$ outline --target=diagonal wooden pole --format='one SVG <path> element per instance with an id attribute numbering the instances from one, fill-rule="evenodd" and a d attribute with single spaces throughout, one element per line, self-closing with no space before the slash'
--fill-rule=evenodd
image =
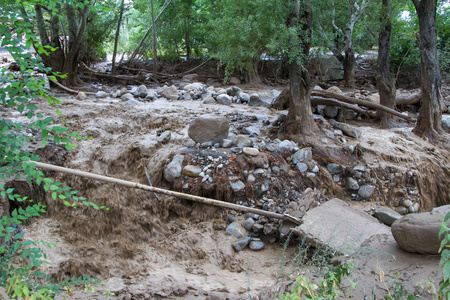
<path id="1" fill-rule="evenodd" d="M 36 167 L 59 172 L 106 182 L 117 184 L 128 187 L 151 191 L 157 193 L 189 200 L 202 203 L 235 210 L 252 213 L 272 218 L 280 219 L 292 222 L 300 226 L 304 221 L 287 214 L 280 214 L 259 209 L 226 202 L 209 198 L 202 197 L 168 190 L 154 187 L 137 183 L 91 173 L 79 170 L 62 167 L 35 161 L 30 161 L 37 166 Z"/>

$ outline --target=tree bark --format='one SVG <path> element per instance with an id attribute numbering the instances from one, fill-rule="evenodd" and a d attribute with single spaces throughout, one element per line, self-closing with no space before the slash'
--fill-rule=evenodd
<path id="1" fill-rule="evenodd" d="M 187 17 L 185 21 L 185 41 L 186 53 L 186 57 L 187 63 L 190 63 L 191 61 L 191 49 L 190 45 L 189 28 L 189 17 Z"/>
<path id="2" fill-rule="evenodd" d="M 356 57 L 353 48 L 349 48 L 345 50 L 345 54 L 343 62 L 344 79 L 345 85 L 349 87 L 354 88 L 356 87 L 355 74 Z"/>
<path id="3" fill-rule="evenodd" d="M 377 82 L 380 98 L 380 104 L 393 109 L 395 105 L 396 93 L 395 83 L 390 71 L 390 61 L 389 56 L 390 48 L 391 26 L 391 21 L 392 9 L 391 0 L 382 0 L 381 14 L 380 16 L 381 28 L 379 34 L 379 38 L 378 45 L 379 43 L 378 58 L 378 71 Z M 380 111 L 381 123 L 383 127 L 391 127 L 394 119 L 393 115 L 382 111 Z"/>
<path id="4" fill-rule="evenodd" d="M 299 36 L 301 43 L 302 65 L 299 64 L 300 57 L 293 58 L 289 66 L 289 77 L 291 96 L 288 115 L 288 120 L 286 128 L 289 133 L 295 135 L 314 135 L 320 132 L 315 122 L 312 114 L 310 98 L 312 87 L 310 75 L 306 67 L 308 59 L 311 42 L 312 19 L 311 4 L 311 0 L 292 0 L 292 13 L 289 22 L 290 27 L 297 27 L 300 23 L 301 29 Z"/>
<path id="5" fill-rule="evenodd" d="M 421 57 L 421 74 L 422 104 L 419 112 L 419 116 L 413 132 L 422 137 L 423 137 L 434 143 L 442 132 L 442 119 L 443 101 L 441 91 L 441 78 L 437 53 L 436 13 L 437 4 L 437 0 L 412 0 L 418 16 L 419 24 L 419 32 L 417 36 L 419 41 Z"/>
<path id="6" fill-rule="evenodd" d="M 153 36 L 153 77 L 156 83 L 157 81 L 158 83 L 157 74 L 157 63 L 158 65 L 157 58 L 156 37 L 156 28 L 155 23 L 154 8 L 154 4 L 153 0 L 151 0 L 151 14 L 152 18 Z"/>
<path id="7" fill-rule="evenodd" d="M 121 1 L 121 2 L 119 14 L 119 18 L 115 36 L 114 47 L 112 59 L 112 75 L 115 75 L 116 71 L 116 59 L 118 43 L 120 32 L 120 28 L 122 20 L 124 8 L 124 0 Z"/>

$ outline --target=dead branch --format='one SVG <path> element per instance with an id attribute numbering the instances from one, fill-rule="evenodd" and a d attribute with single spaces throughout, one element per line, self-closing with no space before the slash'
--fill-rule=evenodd
<path id="1" fill-rule="evenodd" d="M 400 94 L 396 96 L 395 103 L 397 105 L 413 105 L 419 103 L 422 98 L 422 91 L 420 90 L 410 94 Z"/>
<path id="2" fill-rule="evenodd" d="M 79 94 L 77 93 L 82 92 L 88 95 L 95 95 L 96 93 L 80 91 L 74 90 L 67 87 L 63 85 L 58 82 L 51 79 L 49 79 L 50 81 L 58 86 L 64 90 L 70 93 Z"/>
<path id="3" fill-rule="evenodd" d="M 313 96 L 309 99 L 311 99 L 311 104 L 314 105 L 321 105 L 338 106 L 343 108 L 350 109 L 358 113 L 366 115 L 371 118 L 379 118 L 376 113 L 368 111 L 359 107 L 356 105 L 349 104 L 344 102 L 333 99 Z"/>
<path id="4" fill-rule="evenodd" d="M 167 190 L 137 183 L 91 173 L 77 170 L 34 161 L 30 161 L 37 167 L 83 177 L 121 185 L 128 187 L 140 189 L 154 192 L 166 195 L 189 200 L 215 206 L 247 212 L 253 213 L 267 217 L 281 219 L 290 221 L 298 225 L 302 225 L 303 221 L 287 214 L 280 214 L 273 212 L 271 212 L 239 205 L 222 201 L 198 196 Z"/>
<path id="5" fill-rule="evenodd" d="M 401 113 L 382 105 L 375 103 L 347 96 L 334 93 L 329 91 L 321 90 L 313 90 L 312 95 L 316 96 L 320 96 L 328 98 L 332 98 L 348 103 L 352 104 L 356 104 L 370 108 L 371 108 L 387 112 L 405 120 L 412 122 L 414 122 L 414 121 L 411 117 L 401 114 Z"/>

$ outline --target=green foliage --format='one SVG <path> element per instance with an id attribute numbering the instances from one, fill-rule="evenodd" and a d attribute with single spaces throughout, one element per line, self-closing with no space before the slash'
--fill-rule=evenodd
<path id="1" fill-rule="evenodd" d="M 441 242 L 440 250 L 441 254 L 440 265 L 443 269 L 443 279 L 439 286 L 439 294 L 440 298 L 446 300 L 450 299 L 450 239 L 450 229 L 448 226 L 448 222 L 450 219 L 450 211 L 445 217 L 443 222 L 441 224 L 439 235 Z"/>
<path id="2" fill-rule="evenodd" d="M 63 289 L 63 285 L 54 283 L 46 274 L 40 271 L 40 267 L 45 261 L 45 255 L 41 245 L 49 247 L 53 245 L 43 242 L 37 243 L 23 239 L 24 232 L 22 227 L 32 219 L 45 213 L 45 205 L 15 193 L 13 188 L 5 189 L 5 182 L 21 178 L 41 186 L 55 200 L 62 200 L 66 206 L 75 207 L 80 204 L 100 209 L 98 206 L 82 197 L 77 196 L 77 192 L 50 178 L 46 178 L 42 172 L 35 169 L 35 161 L 39 160 L 38 156 L 24 150 L 25 145 L 31 143 L 29 132 L 36 138 L 41 138 L 44 144 L 51 142 L 64 144 L 68 151 L 77 145 L 73 142 L 82 138 L 75 132 L 70 132 L 65 126 L 52 126 L 53 118 L 34 113 L 38 110 L 38 100 L 45 99 L 50 105 L 56 105 L 60 102 L 43 88 L 45 83 L 43 74 L 47 73 L 49 78 L 56 80 L 55 75 L 50 75 L 51 69 L 43 67 L 42 59 L 33 57 L 27 49 L 34 45 L 39 54 L 43 55 L 47 51 L 53 51 L 50 47 L 42 47 L 33 31 L 33 24 L 27 21 L 27 16 L 22 14 L 20 9 L 22 5 L 33 5 L 30 1 L 23 3 L 12 0 L 5 0 L 2 5 L 3 13 L 0 17 L 0 34 L 2 38 L 0 46 L 6 48 L 19 66 L 21 72 L 13 73 L 2 67 L 0 74 L 0 98 L 2 107 L 17 111 L 18 119 L 28 120 L 24 123 L 0 117 L 0 194 L 5 200 L 22 202 L 26 201 L 30 203 L 26 206 L 13 210 L 11 216 L 2 216 L 0 223 L 0 286 L 5 287 L 9 295 L 14 298 L 35 299 L 51 299 Z M 90 284 L 97 281 L 85 277 L 68 281 L 64 285 L 80 283 L 86 283 Z"/>
<path id="3" fill-rule="evenodd" d="M 322 280 L 317 284 L 312 282 L 302 275 L 297 278 L 293 292 L 284 295 L 283 299 L 307 299 L 328 300 L 337 299 L 341 295 L 346 293 L 346 291 L 342 286 L 343 279 L 351 275 L 351 271 L 354 269 L 354 265 L 346 263 L 333 267 L 329 267 Z M 351 287 L 353 290 L 356 286 L 356 284 L 350 280 Z"/>

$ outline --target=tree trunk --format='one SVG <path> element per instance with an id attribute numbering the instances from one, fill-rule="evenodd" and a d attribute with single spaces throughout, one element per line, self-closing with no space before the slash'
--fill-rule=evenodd
<path id="1" fill-rule="evenodd" d="M 396 94 L 395 83 L 390 72 L 390 62 L 389 58 L 391 30 L 391 15 L 392 11 L 391 0 L 382 0 L 381 15 L 380 14 L 381 27 L 379 35 L 378 65 L 378 71 L 377 82 L 380 98 L 380 104 L 390 108 L 394 109 Z M 391 127 L 394 118 L 392 114 L 381 111 L 380 114 L 382 127 Z"/>
<path id="2" fill-rule="evenodd" d="M 151 0 L 151 14 L 152 18 L 153 36 L 153 56 L 154 54 L 153 61 L 153 77 L 156 83 L 157 81 L 158 83 L 157 74 L 157 63 L 158 65 L 157 58 L 156 37 L 156 30 L 154 12 L 154 4 L 153 0 Z"/>
<path id="3" fill-rule="evenodd" d="M 345 50 L 345 56 L 343 61 L 344 77 L 345 85 L 352 88 L 355 88 L 356 84 L 355 79 L 355 70 L 356 60 L 355 53 L 353 49 L 354 48 L 350 48 Z"/>
<path id="4" fill-rule="evenodd" d="M 251 70 L 247 71 L 246 79 L 247 83 L 248 83 L 253 86 L 257 86 L 262 84 L 262 81 L 260 76 L 258 72 L 258 62 L 256 59 L 253 63 L 253 67 Z"/>
<path id="5" fill-rule="evenodd" d="M 312 88 L 309 72 L 306 68 L 311 42 L 312 17 L 311 8 L 311 0 L 292 0 L 292 13 L 289 22 L 290 27 L 298 27 L 301 23 L 301 30 L 299 33 L 302 49 L 301 48 L 303 65 L 299 65 L 300 58 L 294 58 L 289 65 L 289 79 L 291 95 L 287 124 L 286 128 L 289 133 L 295 135 L 313 135 L 320 132 L 314 120 L 312 113 L 310 99 Z"/>
<path id="6" fill-rule="evenodd" d="M 413 132 L 420 136 L 428 138 L 431 142 L 435 142 L 442 131 L 442 118 L 443 103 L 441 91 L 441 78 L 437 54 L 436 12 L 437 0 L 412 0 L 418 16 L 419 24 L 419 33 L 417 36 L 420 45 L 421 59 L 421 74 L 422 104 L 419 112 L 419 116 Z"/>
<path id="7" fill-rule="evenodd" d="M 120 32 L 120 28 L 122 20 L 124 8 L 124 0 L 121 1 L 121 2 L 119 14 L 119 18 L 115 36 L 114 47 L 112 59 L 112 75 L 115 75 L 116 71 L 116 59 L 118 43 Z"/>
<path id="8" fill-rule="evenodd" d="M 189 17 L 187 17 L 185 21 L 185 39 L 186 55 L 187 63 L 190 63 L 191 61 L 191 49 L 190 45 L 189 30 Z"/>

